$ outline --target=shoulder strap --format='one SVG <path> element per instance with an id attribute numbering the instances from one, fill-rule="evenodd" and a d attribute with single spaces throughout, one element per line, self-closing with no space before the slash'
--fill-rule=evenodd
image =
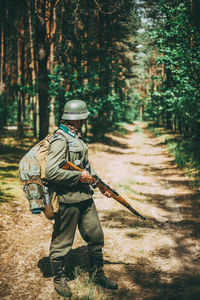
<path id="1" fill-rule="evenodd" d="M 67 151 L 66 155 L 67 156 L 67 153 L 68 153 L 68 159 L 70 162 L 70 153 L 68 140 L 66 138 L 67 144 Z M 65 161 L 66 159 L 67 157 L 66 157 L 65 156 Z"/>
<path id="2" fill-rule="evenodd" d="M 65 162 L 67 160 L 67 156 L 68 154 L 68 159 L 70 162 L 70 156 L 69 143 L 67 137 L 62 133 L 60 129 L 59 129 L 55 132 L 59 134 L 60 134 L 65 137 L 66 141 L 67 150 L 66 153 L 65 158 Z"/>

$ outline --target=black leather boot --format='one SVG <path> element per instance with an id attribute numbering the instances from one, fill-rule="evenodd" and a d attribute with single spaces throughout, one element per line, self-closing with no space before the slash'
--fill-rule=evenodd
<path id="1" fill-rule="evenodd" d="M 89 256 L 90 267 L 90 271 L 89 274 L 92 281 L 97 284 L 107 289 L 114 290 L 118 289 L 118 284 L 113 282 L 105 276 L 103 269 L 103 259 L 102 255 L 99 255 L 95 256 Z"/>
<path id="2" fill-rule="evenodd" d="M 72 293 L 70 288 L 68 285 L 66 276 L 64 270 L 64 259 L 58 259 L 56 260 L 52 260 L 51 263 L 52 271 L 54 276 L 54 287 L 56 291 L 60 296 L 67 297 L 71 297 L 72 295 Z"/>

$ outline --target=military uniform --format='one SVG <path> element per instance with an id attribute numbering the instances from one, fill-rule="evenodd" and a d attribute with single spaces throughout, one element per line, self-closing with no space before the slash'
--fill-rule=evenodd
<path id="1" fill-rule="evenodd" d="M 56 218 L 50 248 L 50 255 L 51 259 L 56 259 L 65 256 L 69 251 L 73 243 L 76 228 L 77 224 L 82 237 L 88 244 L 88 249 L 89 255 L 94 255 L 102 251 L 104 240 L 103 233 L 94 202 L 92 198 L 93 192 L 93 188 L 88 184 L 80 182 L 81 172 L 77 171 L 63 170 L 61 167 L 67 158 L 74 164 L 78 159 L 83 169 L 88 163 L 88 147 L 75 133 L 71 131 L 65 126 L 61 124 L 58 131 L 54 135 L 50 143 L 46 164 L 46 180 L 56 185 L 56 189 L 58 197 L 60 208 Z M 90 166 L 92 175 L 96 174 Z"/>
<path id="2" fill-rule="evenodd" d="M 118 285 L 105 277 L 103 269 L 103 261 L 102 248 L 104 244 L 104 236 L 93 199 L 92 200 L 93 189 L 89 183 L 91 179 L 96 173 L 91 167 L 88 160 L 88 147 L 78 135 L 76 132 L 78 126 L 81 126 L 81 120 L 86 120 L 89 114 L 86 104 L 81 100 L 71 100 L 65 104 L 64 110 L 62 118 L 63 122 L 50 141 L 45 171 L 46 175 L 46 180 L 54 186 L 58 195 L 59 209 L 55 216 L 55 223 L 50 248 L 50 257 L 54 279 L 54 288 L 59 295 L 67 297 L 71 297 L 72 293 L 67 281 L 65 270 L 64 258 L 71 249 L 74 239 L 76 228 L 78 226 L 81 236 L 88 243 L 88 249 L 90 268 L 90 277 L 96 283 L 104 287 L 112 290 L 117 289 Z M 81 172 L 74 170 L 63 170 L 62 166 L 67 159 L 76 165 L 79 161 L 79 166 L 83 169 L 87 168 L 91 172 Z M 52 212 L 51 204 L 45 205 L 45 215 L 50 217 L 49 208 Z M 71 126 L 76 130 L 70 130 Z"/>

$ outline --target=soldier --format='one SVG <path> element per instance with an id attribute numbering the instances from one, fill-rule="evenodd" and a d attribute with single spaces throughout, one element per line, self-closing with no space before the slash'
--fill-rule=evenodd
<path id="1" fill-rule="evenodd" d="M 93 189 L 89 183 L 92 183 L 92 176 L 96 174 L 89 164 L 88 157 L 88 148 L 81 138 L 79 131 L 84 122 L 87 118 L 89 114 L 85 102 L 78 100 L 73 100 L 66 103 L 64 107 L 64 111 L 59 129 L 54 135 L 50 143 L 46 164 L 46 178 L 48 182 L 53 183 L 56 187 L 59 203 L 59 211 L 55 218 L 55 223 L 50 246 L 50 256 L 51 264 L 54 276 L 54 286 L 57 293 L 62 296 L 68 297 L 72 295 L 65 273 L 64 257 L 68 254 L 73 244 L 76 227 L 78 225 L 81 236 L 87 242 L 90 267 L 89 276 L 95 283 L 105 288 L 113 290 L 117 289 L 118 285 L 105 277 L 103 269 L 103 259 L 102 250 L 104 243 L 104 236 L 93 199 L 92 200 Z M 61 167 L 66 158 L 75 164 L 79 163 L 84 170 L 87 167 L 91 172 L 86 171 L 80 172 L 76 171 L 64 170 Z M 111 196 L 109 192 L 100 191 L 107 197 Z"/>

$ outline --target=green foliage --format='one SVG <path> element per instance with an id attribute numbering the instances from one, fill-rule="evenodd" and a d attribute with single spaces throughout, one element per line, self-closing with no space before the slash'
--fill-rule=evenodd
<path id="1" fill-rule="evenodd" d="M 184 139 L 183 137 L 167 133 L 167 134 L 162 129 L 160 133 L 158 128 L 154 126 L 150 125 L 149 124 L 149 129 L 156 135 L 160 137 L 167 146 L 170 152 L 174 156 L 176 164 L 180 167 L 183 168 L 187 176 L 191 176 L 193 179 L 192 183 L 194 187 L 196 187 L 199 191 L 200 189 L 200 153 L 199 148 L 200 150 L 200 143 L 199 139 Z"/>
<path id="2" fill-rule="evenodd" d="M 133 33 L 137 26 L 137 17 L 135 13 L 135 2 L 129 1 L 102 1 L 98 2 L 99 6 L 97 8 L 97 3 L 88 0 L 84 1 L 80 1 L 77 5 L 77 1 L 69 1 L 65 15 L 61 14 L 63 23 L 59 25 L 62 33 L 62 41 L 58 43 L 56 54 L 56 58 L 58 62 L 53 74 L 49 75 L 50 81 L 50 96 L 55 98 L 55 109 L 57 123 L 62 113 L 64 103 L 72 99 L 78 98 L 86 101 L 90 112 L 91 112 L 89 120 L 92 135 L 94 139 L 102 138 L 106 132 L 110 131 L 116 128 L 121 121 L 126 121 L 131 118 L 129 99 L 126 92 L 126 78 L 125 74 L 128 69 L 128 59 L 125 60 L 124 49 L 129 48 L 128 39 Z"/>
<path id="3" fill-rule="evenodd" d="M 29 95 L 31 97 L 35 96 L 38 92 L 38 85 L 37 81 L 34 87 L 31 82 L 27 82 L 27 80 L 25 84 L 20 83 L 22 84 L 20 84 L 16 85 L 17 90 L 21 92 L 22 93 Z"/>
<path id="4" fill-rule="evenodd" d="M 97 62 L 86 69 L 84 65 L 78 65 L 66 64 L 65 66 L 59 65 L 54 69 L 54 73 L 49 75 L 50 80 L 49 85 L 49 93 L 51 97 L 55 97 L 55 109 L 57 124 L 59 121 L 59 112 L 62 111 L 65 102 L 74 99 L 82 99 L 87 103 L 90 114 L 89 122 L 91 126 L 91 132 L 94 139 L 103 138 L 104 134 L 117 128 L 120 121 L 128 121 L 130 112 L 128 102 L 122 90 L 124 83 L 121 79 L 120 86 L 115 86 L 115 81 L 122 69 L 119 63 L 110 58 L 105 57 L 105 59 L 101 58 L 101 65 Z M 108 77 L 107 74 L 108 70 L 111 70 Z M 100 80 L 100 75 L 103 79 L 104 83 Z M 105 83 L 105 78 L 109 79 Z"/>
<path id="5" fill-rule="evenodd" d="M 186 127 L 192 132 L 192 136 L 197 137 L 199 136 L 200 125 L 199 121 L 200 115 L 200 106 L 199 102 L 200 94 L 199 84 L 200 80 L 199 72 L 200 60 L 200 52 L 199 27 L 196 27 L 189 7 L 185 1 L 174 6 L 164 5 L 161 11 L 162 11 L 164 18 L 163 26 L 158 28 L 152 32 L 151 36 L 154 40 L 161 54 L 161 56 L 157 58 L 157 67 L 164 65 L 164 77 L 152 78 L 151 100 L 147 104 L 147 111 L 151 119 L 158 122 L 162 119 L 169 125 L 176 119 L 179 124 L 181 123 L 182 130 L 184 134 L 187 134 Z M 161 88 L 156 92 L 153 87 L 153 80 L 156 80 L 161 83 Z"/>
<path id="6" fill-rule="evenodd" d="M 2 122 L 1 121 L 1 126 L 13 125 L 17 125 L 17 112 L 18 102 L 17 98 L 11 101 L 8 100 L 5 95 L 0 95 L 0 118 Z"/>
<path id="7" fill-rule="evenodd" d="M 139 120 L 140 117 L 139 112 L 139 108 L 141 104 L 140 94 L 134 92 L 134 90 L 130 90 L 128 96 L 128 107 L 126 111 L 127 120 L 125 121 L 130 122 L 134 122 L 135 120 Z"/>

